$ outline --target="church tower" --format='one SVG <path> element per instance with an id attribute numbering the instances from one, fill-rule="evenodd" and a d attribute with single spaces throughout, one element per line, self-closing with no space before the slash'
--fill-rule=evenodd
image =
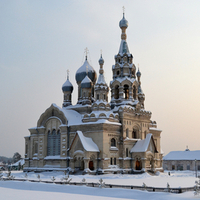
<path id="1" fill-rule="evenodd" d="M 71 105 L 71 98 L 73 90 L 73 86 L 69 80 L 69 72 L 67 69 L 67 79 L 65 83 L 64 83 L 62 87 L 62 92 L 63 90 L 64 96 L 63 107 L 67 107 L 67 106 Z"/>
<path id="2" fill-rule="evenodd" d="M 95 85 L 95 97 L 96 101 L 103 101 L 108 102 L 108 96 L 109 88 L 105 80 L 103 67 L 104 61 L 101 54 L 101 56 L 99 60 L 100 69 L 99 70 L 99 76 L 96 84 Z"/>
<path id="3" fill-rule="evenodd" d="M 86 47 L 86 54 L 84 63 L 77 71 L 75 77 L 76 81 L 78 85 L 78 104 L 82 104 L 83 95 L 81 87 L 81 82 L 82 84 L 83 79 L 85 79 L 86 75 L 92 82 L 92 90 L 90 94 L 91 95 L 90 98 L 92 99 L 94 96 L 94 87 L 97 77 L 97 75 L 94 69 L 90 64 L 88 61 L 87 56 L 88 51 Z"/>
<path id="4" fill-rule="evenodd" d="M 112 69 L 113 75 L 113 79 L 110 83 L 111 91 L 111 104 L 112 108 L 116 106 L 125 104 L 132 105 L 132 106 L 138 103 L 138 83 L 136 79 L 135 72 L 136 74 L 136 68 L 134 64 L 132 63 L 133 57 L 131 53 L 129 51 L 128 45 L 126 40 L 127 36 L 126 34 L 126 30 L 128 27 L 128 21 L 125 19 L 124 12 L 122 20 L 119 23 L 119 28 L 120 26 L 122 32 L 121 35 L 121 41 L 119 51 L 117 55 L 115 55 L 115 65 L 113 65 Z"/>

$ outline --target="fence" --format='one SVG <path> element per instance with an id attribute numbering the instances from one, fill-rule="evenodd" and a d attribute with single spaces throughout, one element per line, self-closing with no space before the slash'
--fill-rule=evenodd
<path id="1" fill-rule="evenodd" d="M 145 190 L 151 192 L 165 192 L 178 193 L 182 193 L 188 191 L 194 191 L 195 188 L 193 187 L 188 187 L 180 188 L 182 187 L 176 188 L 163 188 L 143 186 L 124 185 L 107 184 L 104 184 L 104 187 L 107 188 L 119 188 L 128 189 L 141 190 Z M 36 180 L 18 179 L 12 179 L 14 181 L 21 181 L 38 182 L 46 183 L 63 184 L 74 185 L 81 186 L 86 185 L 84 186 L 93 187 L 99 187 L 99 183 L 87 182 L 71 182 L 67 183 L 63 181 L 48 181 Z M 8 178 L 1 178 L 5 181 L 7 181 L 12 180 Z"/>

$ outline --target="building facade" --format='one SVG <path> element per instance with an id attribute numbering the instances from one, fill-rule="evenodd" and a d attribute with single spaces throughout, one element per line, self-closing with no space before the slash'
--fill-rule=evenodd
<path id="1" fill-rule="evenodd" d="M 25 164 L 24 171 L 59 170 L 69 170 L 73 171 L 82 170 L 86 172 L 125 171 L 131 172 L 145 170 L 162 170 L 162 157 L 160 140 L 162 131 L 158 129 L 156 122 L 151 120 L 151 111 L 146 111 L 144 106 L 145 96 L 142 90 L 141 83 L 141 71 L 137 70 L 133 62 L 133 57 L 129 50 L 126 38 L 126 30 L 129 22 L 123 17 L 119 24 L 121 31 L 121 40 L 119 52 L 115 57 L 115 63 L 112 67 L 113 77 L 109 87 L 105 80 L 103 67 L 104 61 L 101 54 L 99 61 L 99 74 L 98 79 L 95 71 L 88 61 L 86 55 L 84 63 L 77 71 L 75 76 L 78 87 L 78 97 L 76 105 L 72 105 L 71 101 L 73 88 L 68 76 L 62 87 L 64 98 L 62 108 L 53 103 L 40 117 L 36 127 L 29 129 L 30 135 L 25 138 Z M 108 103 L 108 93 L 111 89 L 111 101 Z"/>
<path id="2" fill-rule="evenodd" d="M 172 151 L 165 156 L 164 155 L 163 162 L 163 166 L 164 170 L 170 170 L 168 171 L 174 170 L 178 170 L 182 171 L 183 170 L 200 171 L 200 150 L 192 151 L 191 152 L 188 148 L 184 151 Z"/>

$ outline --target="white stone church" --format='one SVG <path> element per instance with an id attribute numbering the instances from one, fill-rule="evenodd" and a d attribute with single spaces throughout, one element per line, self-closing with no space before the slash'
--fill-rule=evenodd
<path id="1" fill-rule="evenodd" d="M 110 83 L 110 88 L 105 81 L 103 68 L 104 62 L 102 55 L 99 60 L 99 74 L 98 79 L 95 71 L 88 61 L 86 55 L 84 63 L 77 71 L 75 76 L 78 87 L 78 97 L 76 105 L 72 105 L 71 102 L 73 87 L 68 78 L 62 87 L 64 98 L 62 108 L 53 103 L 40 117 L 35 128 L 29 128 L 30 136 L 25 137 L 25 164 L 24 171 L 33 171 L 60 170 L 73 172 L 82 171 L 85 173 L 105 173 L 109 172 L 136 173 L 148 170 L 162 170 L 162 155 L 160 142 L 161 138 L 161 130 L 157 128 L 156 122 L 151 120 L 151 112 L 146 110 L 144 105 L 145 97 L 141 87 L 141 73 L 133 63 L 133 57 L 129 50 L 126 38 L 126 31 L 128 23 L 123 14 L 123 18 L 119 23 L 121 30 L 121 41 L 119 51 L 115 57 L 115 64 L 112 66 L 113 78 Z M 109 88 L 111 91 L 111 101 L 108 103 L 108 96 Z"/>

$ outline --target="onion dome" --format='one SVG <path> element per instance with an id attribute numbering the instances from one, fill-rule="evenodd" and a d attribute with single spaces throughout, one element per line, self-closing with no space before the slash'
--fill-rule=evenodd
<path id="1" fill-rule="evenodd" d="M 125 19 L 124 14 L 123 12 L 123 18 L 122 19 L 119 23 L 119 27 L 121 28 L 125 27 L 126 29 L 128 26 L 128 21 Z"/>
<path id="2" fill-rule="evenodd" d="M 79 84 L 86 76 L 87 75 L 93 83 L 95 83 L 97 78 L 97 75 L 94 69 L 89 63 L 87 60 L 87 55 L 84 63 L 77 71 L 75 77 L 77 83 Z"/>
<path id="3" fill-rule="evenodd" d="M 104 59 L 102 58 L 102 54 L 99 60 L 99 65 L 103 65 L 104 63 Z"/>
<path id="4" fill-rule="evenodd" d="M 81 88 L 91 88 L 92 86 L 92 82 L 90 78 L 86 75 L 84 79 L 82 80 L 81 84 Z"/>
<path id="5" fill-rule="evenodd" d="M 137 77 L 141 77 L 141 72 L 139 71 L 139 67 L 137 72 L 137 74 L 136 72 Z"/>
<path id="6" fill-rule="evenodd" d="M 72 92 L 73 90 L 73 86 L 69 80 L 68 77 L 65 83 L 64 83 L 62 87 L 62 91 L 65 92 L 69 91 Z"/>

